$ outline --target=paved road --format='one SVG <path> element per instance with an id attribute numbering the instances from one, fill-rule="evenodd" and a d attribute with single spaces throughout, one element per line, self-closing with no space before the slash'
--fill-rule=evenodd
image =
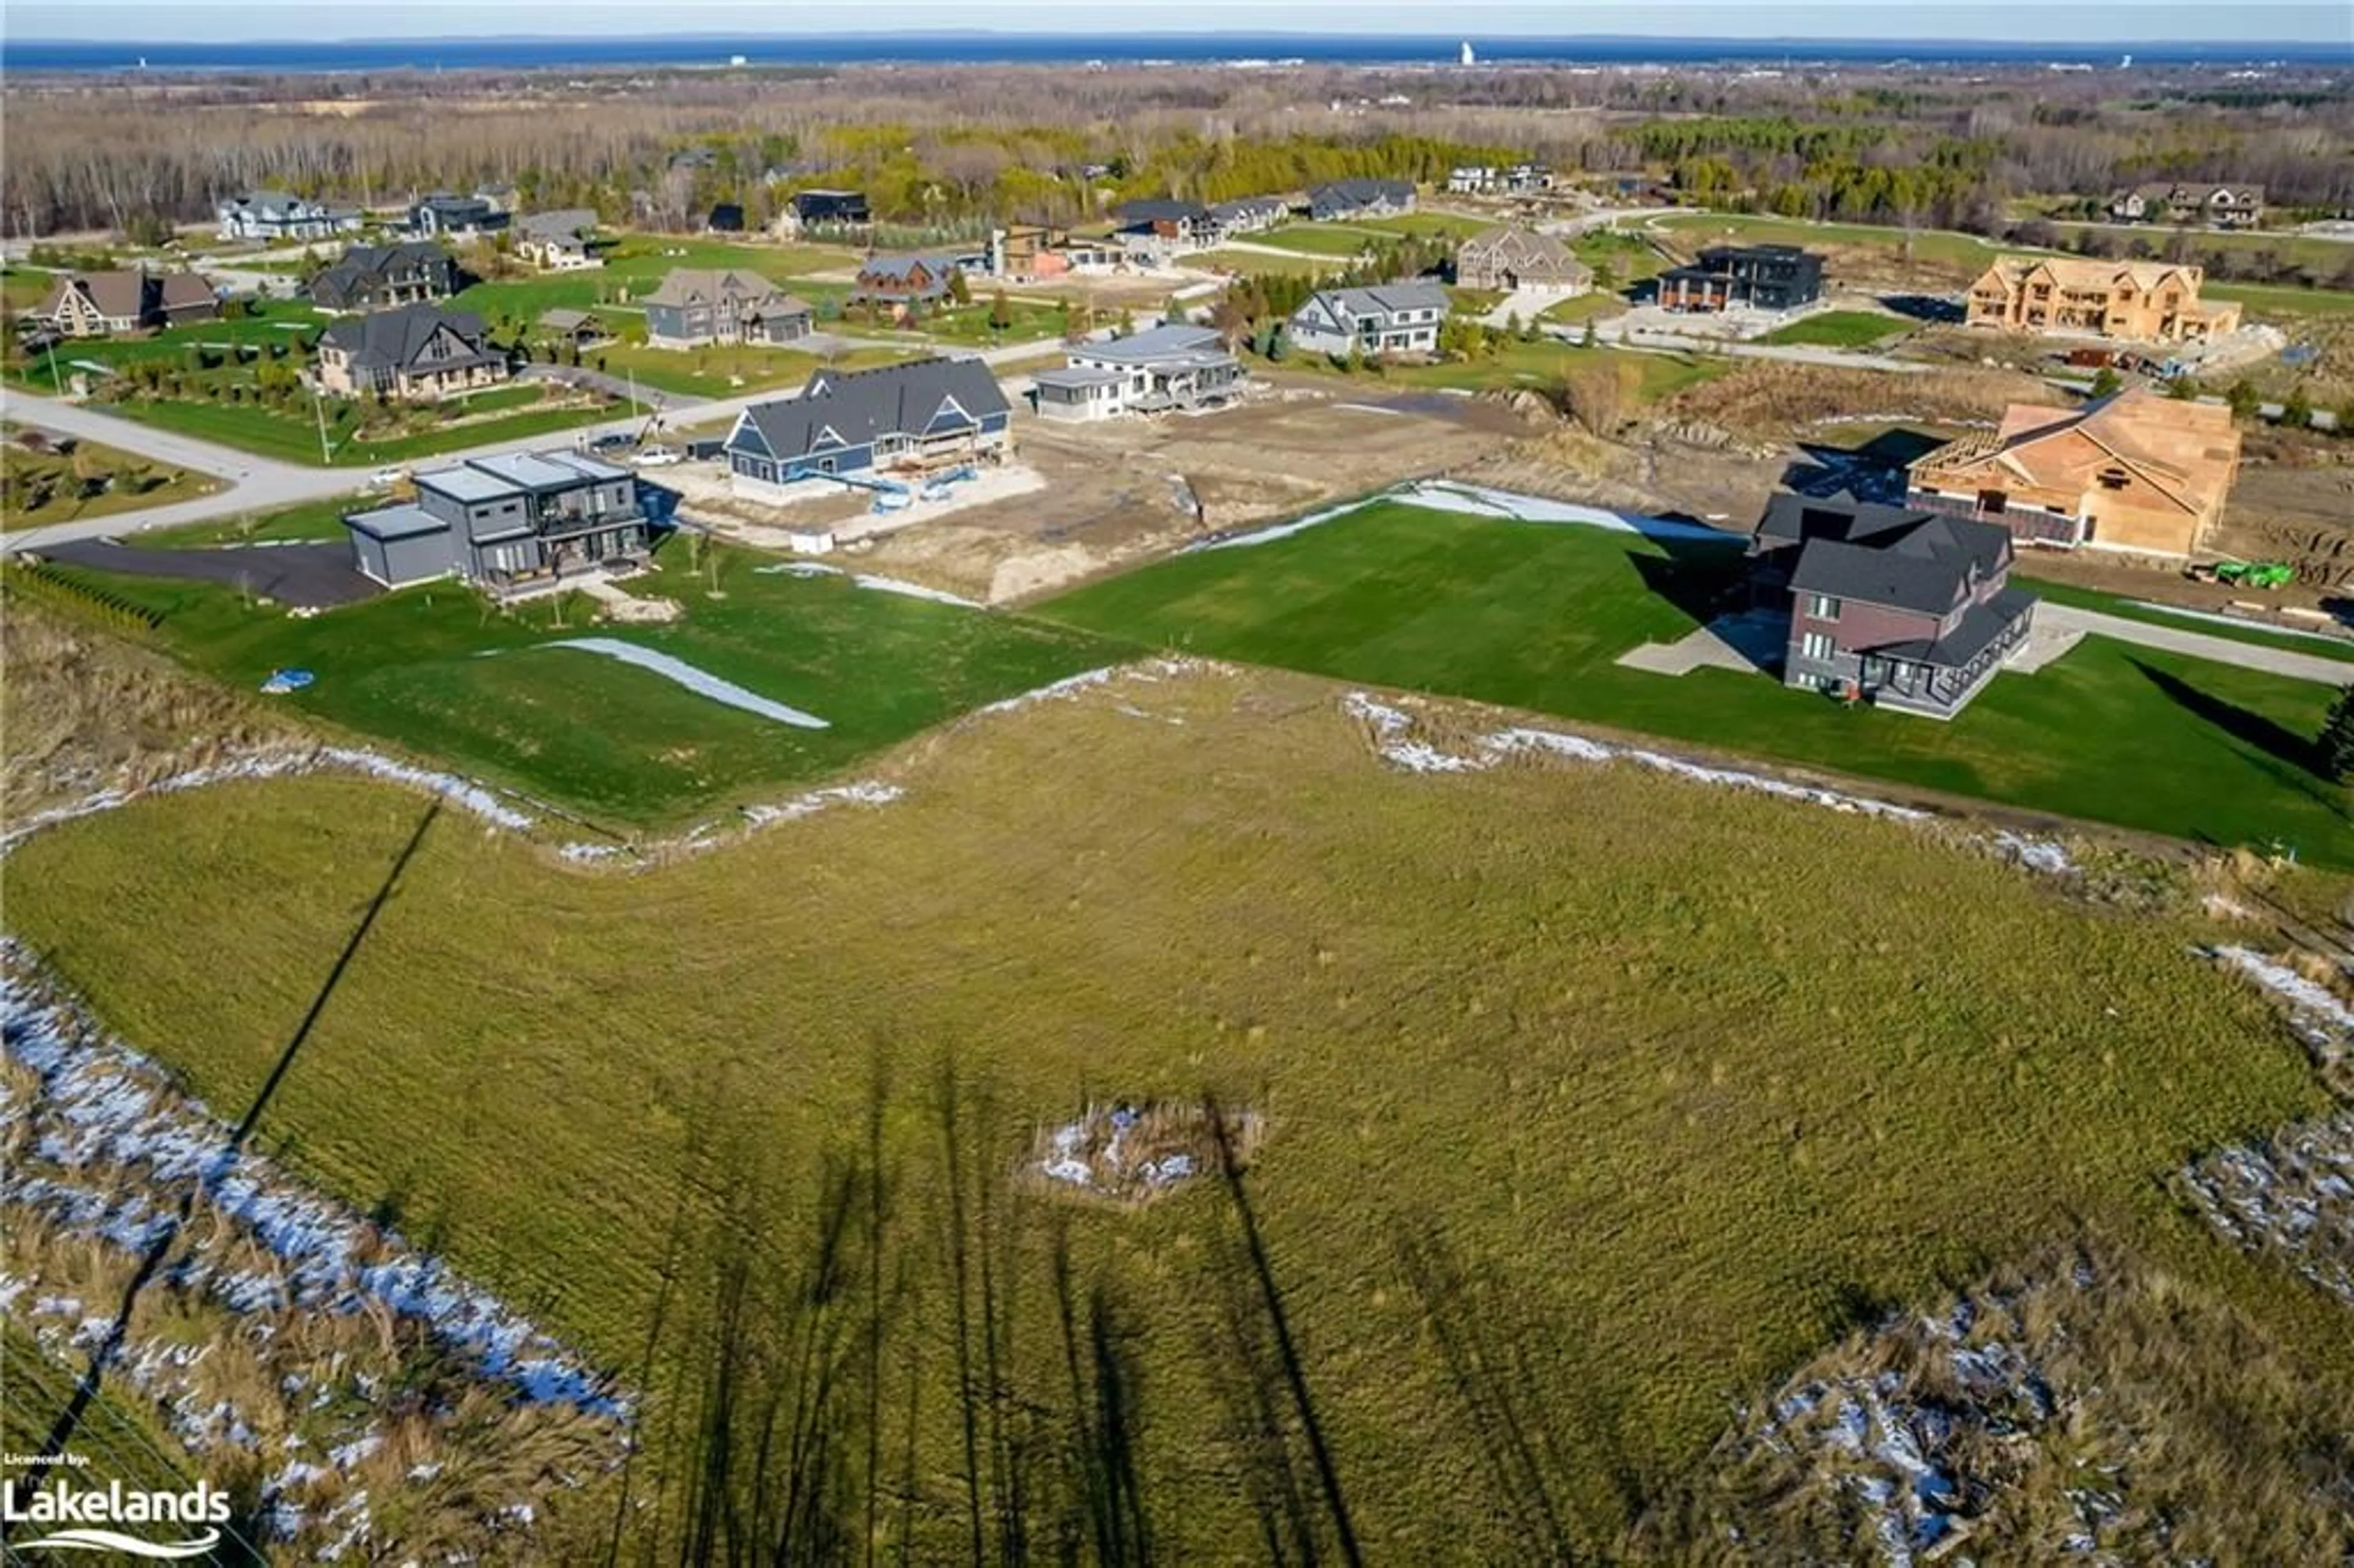
<path id="1" fill-rule="evenodd" d="M 2035 608 L 2037 632 L 2082 632 L 2293 678 L 2341 687 L 2354 682 L 2354 665 L 2341 660 L 2265 646 L 2124 618 L 2044 600 Z"/>
<path id="2" fill-rule="evenodd" d="M 166 505 L 24 531 L 0 538 L 0 554 L 46 548 L 68 541 L 95 539 L 244 514 L 259 514 L 356 492 L 367 483 L 367 468 L 316 468 L 287 463 L 131 421 L 87 406 L 12 391 L 4 399 L 9 418 L 57 433 L 80 437 L 228 480 L 230 485 L 217 493 Z M 621 418 L 601 423 L 433 454 L 435 463 L 566 445 L 610 434 L 637 434 L 642 418 Z M 664 397 L 663 416 L 670 424 L 726 421 L 749 406 L 794 395 L 771 389 L 710 400 Z M 1006 343 L 978 353 L 977 356 L 992 366 L 1030 357 L 1056 345 L 1052 339 Z M 881 340 L 843 340 L 900 347 L 923 346 Z M 537 366 L 533 369 L 578 376 L 574 367 Z"/>

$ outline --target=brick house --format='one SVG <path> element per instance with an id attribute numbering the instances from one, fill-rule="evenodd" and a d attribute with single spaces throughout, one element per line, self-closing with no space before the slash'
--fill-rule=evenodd
<path id="1" fill-rule="evenodd" d="M 2022 542 L 2070 548 L 2083 546 L 2186 557 L 2203 548 L 2218 523 L 2237 469 L 2242 440 L 2227 407 L 2173 399 L 2137 387 L 2079 409 L 2014 404 L 1995 431 L 1964 437 L 1923 455 L 1909 469 L 1908 503 L 1999 524 Z"/>
<path id="2" fill-rule="evenodd" d="M 2013 559 L 2012 537 L 1998 524 L 1929 510 L 1861 503 L 1847 495 L 1820 500 L 1786 493 L 1774 495 L 1748 548 L 1752 595 L 1762 608 L 1788 609 L 1790 622 L 1783 671 L 1786 686 L 1846 694 L 1901 712 L 1951 719 L 1972 701 L 2031 632 L 2035 599 L 2007 581 Z"/>
<path id="3" fill-rule="evenodd" d="M 2234 331 L 2241 323 L 2241 306 L 2234 302 L 2201 302 L 2198 297 L 2204 277 L 2197 265 L 2141 261 L 2113 261 L 2054 256 L 1999 258 L 1971 286 L 1967 300 L 1966 324 L 2029 333 L 2064 332 L 2132 340 L 2167 343 L 2193 342 Z"/>

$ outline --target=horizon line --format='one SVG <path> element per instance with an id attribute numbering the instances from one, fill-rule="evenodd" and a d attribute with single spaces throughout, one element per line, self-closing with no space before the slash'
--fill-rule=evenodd
<path id="1" fill-rule="evenodd" d="M 1912 37 L 1850 35 L 1627 32 L 1585 33 L 1514 30 L 1430 31 L 1373 28 L 1313 30 L 1160 27 L 1100 31 L 1065 27 L 865 29 L 716 30 L 631 33 L 504 32 L 496 33 L 358 35 L 307 40 L 282 37 L 158 38 L 137 41 L 168 47 L 301 48 L 348 46 L 648 41 L 673 45 L 694 40 L 858 40 L 1055 37 L 1084 39 L 1237 37 L 1257 40 L 1430 39 L 1466 42 L 1660 42 L 1689 46 L 1711 44 L 1870 46 L 1912 48 L 1958 46 L 1978 48 L 2126 50 L 2140 48 L 2340 49 L 2354 63 L 2354 41 L 2342 45 L 2332 39 L 2045 38 L 2030 42 L 1963 37 Z M 0 36 L 0 52 L 14 44 L 127 47 L 128 39 L 69 35 Z"/>

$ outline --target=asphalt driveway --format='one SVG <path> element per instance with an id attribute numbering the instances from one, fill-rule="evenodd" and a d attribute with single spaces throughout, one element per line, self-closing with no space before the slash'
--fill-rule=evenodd
<path id="1" fill-rule="evenodd" d="M 351 548 L 346 543 L 261 545 L 219 548 L 154 549 L 124 546 L 103 540 L 83 540 L 44 546 L 38 553 L 46 559 L 133 576 L 213 581 L 233 586 L 292 607 L 323 609 L 355 602 L 384 591 L 353 567 Z"/>

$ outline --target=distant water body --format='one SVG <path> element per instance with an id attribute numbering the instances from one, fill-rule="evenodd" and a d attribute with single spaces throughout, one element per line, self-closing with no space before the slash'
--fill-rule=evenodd
<path id="1" fill-rule="evenodd" d="M 738 57 L 749 67 L 901 64 L 1202 64 L 1291 61 L 1360 66 L 1453 66 L 1463 40 L 1456 37 L 1259 35 L 909 34 L 804 36 L 360 39 L 330 42 L 142 43 L 135 40 L 9 40 L 0 43 L 0 67 L 15 71 L 105 74 L 140 69 L 165 72 L 340 73 L 449 69 L 540 70 L 726 66 Z M 2137 62 L 2150 64 L 2346 64 L 2352 50 L 2338 46 L 2253 43 L 2054 47 L 1991 42 L 1563 37 L 1470 39 L 1480 64 L 1635 65 L 1836 63 L 1852 66 L 2044 63 L 2106 67 L 2129 51 Z"/>

